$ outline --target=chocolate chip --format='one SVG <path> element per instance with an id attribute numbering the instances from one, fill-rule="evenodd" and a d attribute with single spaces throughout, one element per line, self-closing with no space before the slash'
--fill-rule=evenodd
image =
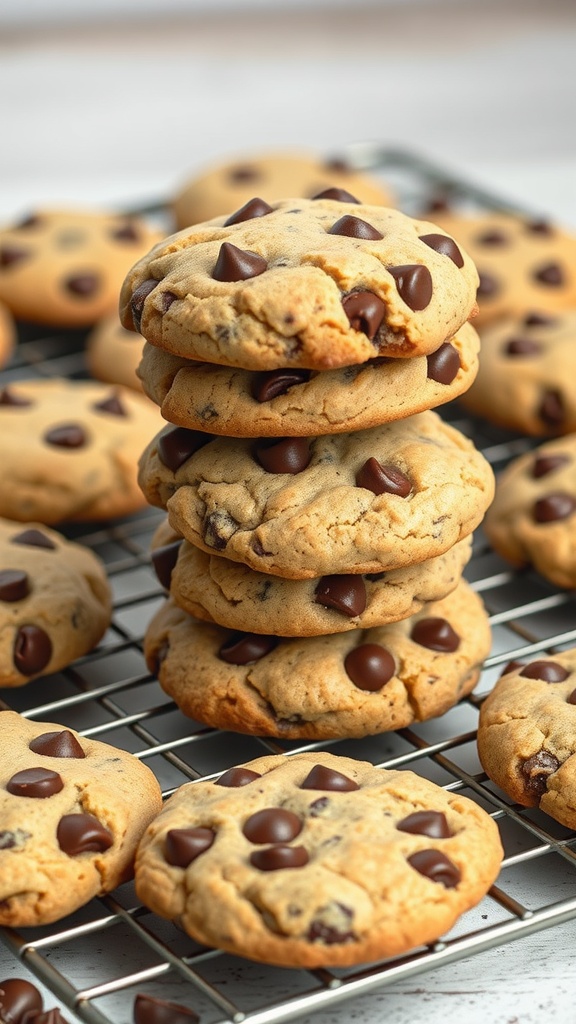
<path id="1" fill-rule="evenodd" d="M 530 312 L 524 317 L 523 322 L 526 327 L 537 326 L 554 326 L 558 321 L 557 317 L 550 316 L 552 315 L 535 312 Z"/>
<path id="2" fill-rule="evenodd" d="M 72 857 L 88 852 L 103 852 L 112 846 L 114 840 L 112 834 L 95 816 L 86 813 L 66 814 L 60 820 L 57 827 L 57 841 L 63 852 Z"/>
<path id="3" fill-rule="evenodd" d="M 548 777 L 556 772 L 560 766 L 560 761 L 552 754 L 546 750 L 542 750 L 527 759 L 521 764 L 520 769 L 524 779 L 524 788 L 529 794 L 533 794 L 539 797 L 546 791 Z"/>
<path id="4" fill-rule="evenodd" d="M 279 369 L 254 375 L 252 386 L 252 397 L 260 403 L 268 402 L 281 395 L 285 394 L 293 387 L 308 382 L 312 371 L 296 369 Z"/>
<path id="5" fill-rule="evenodd" d="M 268 848 L 257 850 L 250 854 L 250 863 L 261 871 L 270 871 L 301 867 L 308 863 L 309 857 L 305 848 L 301 846 L 293 847 L 287 845 L 279 844 Z"/>
<path id="6" fill-rule="evenodd" d="M 137 994 L 134 1001 L 133 1012 L 133 1024 L 191 1024 L 191 1022 L 199 1022 L 200 1018 L 195 1012 L 182 1005 L 141 994 Z"/>
<path id="7" fill-rule="evenodd" d="M 370 341 L 374 339 L 382 323 L 386 310 L 385 304 L 380 298 L 370 291 L 357 291 L 349 294 L 342 299 L 342 305 L 351 327 L 367 336 Z"/>
<path id="8" fill-rule="evenodd" d="M 254 445 L 254 457 L 261 467 L 267 472 L 277 474 L 298 474 L 307 468 L 311 459 L 311 453 L 308 439 L 303 437 L 290 437 L 286 438 L 279 438 L 261 439 Z"/>
<path id="9" fill-rule="evenodd" d="M 348 574 L 346 575 L 330 575 L 322 577 L 315 588 L 314 602 L 326 608 L 331 608 L 350 618 L 360 615 L 366 609 L 366 590 L 363 578 L 359 575 Z"/>
<path id="10" fill-rule="evenodd" d="M 479 284 L 477 290 L 477 297 L 484 300 L 486 299 L 495 297 L 501 290 L 501 283 L 493 276 L 483 271 L 479 270 Z"/>
<path id="11" fill-rule="evenodd" d="M 318 764 L 313 767 L 304 780 L 300 785 L 300 788 L 333 791 L 352 791 L 360 788 L 356 782 L 343 774 L 333 769 L 327 767 L 321 764 Z"/>
<path id="12" fill-rule="evenodd" d="M 127 222 L 111 230 L 111 236 L 114 240 L 123 242 L 136 243 L 141 241 L 141 233 L 134 223 L 131 222 Z"/>
<path id="13" fill-rule="evenodd" d="M 338 235 L 364 240 L 378 240 L 383 238 L 383 235 L 371 224 L 359 218 L 349 215 L 345 215 L 336 222 L 328 229 L 328 233 Z"/>
<path id="14" fill-rule="evenodd" d="M 476 236 L 475 240 L 476 244 L 487 246 L 500 246 L 509 244 L 510 238 L 503 232 L 496 229 L 491 229 Z"/>
<path id="15" fill-rule="evenodd" d="M 217 261 L 212 272 L 212 279 L 224 282 L 234 282 L 251 279 L 260 275 L 267 270 L 267 262 L 259 255 L 251 251 L 242 250 L 231 243 L 225 242 L 221 245 Z"/>
<path id="16" fill-rule="evenodd" d="M 309 804 L 308 812 L 310 817 L 318 817 L 324 812 L 330 803 L 329 797 L 321 797 Z"/>
<path id="17" fill-rule="evenodd" d="M 81 425 L 74 423 L 67 423 L 52 428 L 43 434 L 43 440 L 48 444 L 56 447 L 67 448 L 79 448 L 85 446 L 88 440 L 85 430 Z"/>
<path id="18" fill-rule="evenodd" d="M 183 541 L 180 539 L 168 544 L 154 549 L 151 553 L 151 559 L 157 578 L 165 590 L 170 590 L 171 578 L 173 570 L 176 564 Z"/>
<path id="19" fill-rule="evenodd" d="M 571 692 L 566 701 L 572 705 L 576 705 L 576 689 Z"/>
<path id="20" fill-rule="evenodd" d="M 28 407 L 33 404 L 32 400 L 19 395 L 10 388 L 8 387 L 3 387 L 0 391 L 0 406 L 17 407 Z"/>
<path id="21" fill-rule="evenodd" d="M 14 830 L 0 830 L 0 850 L 7 849 L 12 849 L 19 846 L 23 846 L 31 834 L 21 829 L 16 829 Z M 0 1001 L 0 1009 L 1 1007 L 1 999 Z"/>
<path id="22" fill-rule="evenodd" d="M 234 767 L 226 771 L 219 779 L 215 781 L 215 785 L 233 788 L 242 787 L 249 784 L 259 778 L 261 778 L 260 774 L 247 768 L 241 767 Z"/>
<path id="23" fill-rule="evenodd" d="M 544 219 L 536 219 L 530 221 L 525 224 L 525 227 L 528 232 L 550 236 L 554 234 L 554 230 L 550 222 Z"/>
<path id="24" fill-rule="evenodd" d="M 112 393 L 110 396 L 99 402 L 93 404 L 93 409 L 98 412 L 102 412 L 121 417 L 125 417 L 128 415 L 125 407 L 116 393 Z"/>
<path id="25" fill-rule="evenodd" d="M 500 678 L 501 677 L 508 674 L 512 672 L 516 672 L 520 669 L 524 667 L 524 663 L 518 660 L 511 660 L 505 665 L 500 674 Z"/>
<path id="26" fill-rule="evenodd" d="M 570 455 L 560 454 L 541 455 L 536 457 L 532 467 L 531 474 L 534 479 L 540 478 L 554 471 L 561 466 L 568 464 L 571 460 Z"/>
<path id="27" fill-rule="evenodd" d="M 29 595 L 30 591 L 29 577 L 26 572 L 19 570 L 8 570 L 0 570 L 0 601 L 4 601 L 10 603 L 20 601 Z"/>
<path id="28" fill-rule="evenodd" d="M 533 509 L 533 517 L 536 523 L 543 523 L 557 521 L 565 519 L 571 516 L 576 509 L 576 498 L 570 494 L 563 492 L 554 492 L 535 502 Z"/>
<path id="29" fill-rule="evenodd" d="M 414 311 L 419 311 L 425 309 L 431 301 L 433 290 L 432 278 L 430 272 L 426 266 L 418 264 L 390 267 L 386 268 L 395 280 L 398 293 L 404 302 Z"/>
<path id="30" fill-rule="evenodd" d="M 22 218 L 21 220 L 14 225 L 15 229 L 18 230 L 22 229 L 26 230 L 30 228 L 36 228 L 42 225 L 43 219 L 38 213 L 30 213 Z"/>
<path id="31" fill-rule="evenodd" d="M 218 654 L 219 658 L 227 663 L 239 665 L 247 665 L 257 661 L 271 652 L 276 646 L 278 642 L 278 637 L 252 633 L 243 633 L 239 632 L 232 635 L 220 648 Z"/>
<path id="32" fill-rule="evenodd" d="M 549 389 L 544 392 L 538 409 L 538 414 L 540 418 L 547 427 L 554 428 L 558 428 L 564 423 L 565 415 L 564 399 L 561 391 L 557 389 Z"/>
<path id="33" fill-rule="evenodd" d="M 336 187 L 330 187 L 311 197 L 314 200 L 320 200 L 325 199 L 349 203 L 359 204 L 361 202 L 350 193 L 344 189 Z"/>
<path id="34" fill-rule="evenodd" d="M 225 549 L 229 539 L 236 531 L 239 525 L 228 512 L 221 510 L 216 510 L 207 516 L 204 523 L 204 541 L 206 545 L 217 550 L 221 550 Z"/>
<path id="35" fill-rule="evenodd" d="M 570 671 L 565 668 L 561 665 L 551 660 L 542 660 L 533 662 L 525 666 L 519 674 L 524 677 L 535 679 L 542 680 L 548 683 L 555 683 L 562 682 L 570 675 Z"/>
<path id="36" fill-rule="evenodd" d="M 84 750 L 72 732 L 68 730 L 46 732 L 34 738 L 29 744 L 29 749 L 35 753 L 50 757 L 59 757 L 81 759 L 86 757 Z"/>
<path id="37" fill-rule="evenodd" d="M 30 624 L 19 627 L 16 635 L 13 652 L 13 658 L 16 669 L 24 676 L 31 676 L 41 672 L 50 662 L 52 655 L 52 643 L 47 633 L 40 627 Z"/>
<path id="38" fill-rule="evenodd" d="M 197 451 L 213 439 L 213 435 L 181 427 L 174 427 L 160 435 L 158 442 L 158 455 L 162 463 L 174 473 Z"/>
<path id="39" fill-rule="evenodd" d="M 394 659 L 387 649 L 375 643 L 366 643 L 358 646 L 350 651 L 344 660 L 344 667 L 348 676 L 357 688 L 368 691 L 378 691 L 395 675 L 396 669 Z"/>
<path id="40" fill-rule="evenodd" d="M 0 249 L 0 268 L 7 268 L 12 267 L 31 257 L 31 253 L 29 249 L 16 245 L 4 244 Z"/>
<path id="41" fill-rule="evenodd" d="M 303 823 L 296 814 L 283 808 L 274 807 L 263 809 L 251 815 L 244 824 L 242 831 L 245 837 L 251 842 L 257 844 L 288 843 L 301 832 Z"/>
<path id="42" fill-rule="evenodd" d="M 446 385 L 450 384 L 456 377 L 461 368 L 460 357 L 456 348 L 450 342 L 445 342 L 434 352 L 427 356 L 427 377 L 439 383 Z"/>
<path id="43" fill-rule="evenodd" d="M 432 810 L 423 810 L 412 813 L 404 818 L 396 824 L 396 828 L 401 831 L 413 834 L 424 835 L 435 839 L 447 838 L 452 835 L 446 817 L 444 813 Z"/>
<path id="44" fill-rule="evenodd" d="M 389 493 L 404 497 L 408 495 L 412 488 L 411 483 L 407 476 L 396 466 L 389 464 L 382 465 L 376 458 L 372 457 L 365 462 L 356 475 L 355 481 L 357 486 L 371 491 L 375 494 Z"/>
<path id="45" fill-rule="evenodd" d="M 432 881 L 442 885 L 446 888 L 455 888 L 461 880 L 461 873 L 457 866 L 445 855 L 439 851 L 434 849 L 418 851 L 407 858 L 408 863 L 418 872 Z"/>
<path id="46" fill-rule="evenodd" d="M 45 799 L 63 790 L 64 783 L 60 775 L 56 772 L 40 767 L 36 767 L 17 772 L 9 780 L 6 786 L 7 791 L 14 795 L 31 798 Z"/>
<path id="47" fill-rule="evenodd" d="M 52 540 L 39 530 L 31 528 L 23 531 L 10 539 L 11 543 L 43 548 L 44 549 L 56 550 L 56 545 Z"/>
<path id="48" fill-rule="evenodd" d="M 426 648 L 444 653 L 451 653 L 457 650 L 460 644 L 460 638 L 447 621 L 439 617 L 430 617 L 418 620 L 413 627 L 411 633 L 411 639 L 416 643 Z"/>
<path id="49" fill-rule="evenodd" d="M 66 278 L 63 283 L 65 289 L 74 296 L 81 298 L 90 298 L 97 293 L 101 286 L 101 280 L 99 276 L 95 274 L 84 273 L 86 274 L 79 274 Z"/>
<path id="50" fill-rule="evenodd" d="M 228 173 L 228 178 L 230 182 L 243 182 L 261 179 L 263 176 L 261 171 L 253 165 L 246 164 L 244 165 L 238 165 L 235 167 L 230 169 Z"/>
<path id="51" fill-rule="evenodd" d="M 267 215 L 273 211 L 273 208 L 261 198 L 255 197 L 247 202 L 234 213 L 230 215 L 223 225 L 228 226 Z"/>
<path id="52" fill-rule="evenodd" d="M 25 1015 L 19 1024 L 68 1024 L 68 1022 L 63 1016 L 59 1008 L 55 1007 L 48 1010 L 40 1011 L 33 1011 Z"/>
<path id="53" fill-rule="evenodd" d="M 25 1014 L 36 1010 L 41 1011 L 43 1006 L 43 999 L 36 986 L 24 979 L 14 978 L 0 982 L 0 1019 L 8 1024 L 20 1024 Z"/>
<path id="54" fill-rule="evenodd" d="M 533 272 L 534 279 L 540 283 L 552 287 L 560 287 L 564 285 L 565 281 L 565 276 L 562 267 L 556 263 L 552 262 L 542 266 Z"/>
<path id="55" fill-rule="evenodd" d="M 171 829 L 166 834 L 164 844 L 164 855 L 167 862 L 174 866 L 185 868 L 194 860 L 212 846 L 215 838 L 215 833 L 213 829 L 204 827 L 192 827 L 180 829 Z"/>
<path id="56" fill-rule="evenodd" d="M 503 350 L 506 355 L 513 357 L 530 357 L 539 354 L 542 350 L 542 345 L 532 339 L 519 337 L 510 338 L 505 344 Z"/>
<path id="57" fill-rule="evenodd" d="M 451 237 L 438 233 L 431 233 L 423 236 L 419 236 L 420 240 L 439 254 L 448 256 L 458 268 L 464 267 L 464 260 L 461 251 L 455 242 Z"/>
<path id="58" fill-rule="evenodd" d="M 311 922 L 306 936 L 309 941 L 318 941 L 326 945 L 348 942 L 356 939 L 356 935 L 350 927 L 350 923 L 353 919 L 353 910 L 338 902 L 333 902 L 317 910 L 319 915 L 325 914 L 326 920 L 319 916 Z M 331 923 L 338 919 L 338 924 Z"/>
<path id="59" fill-rule="evenodd" d="M 133 292 L 131 298 L 130 307 L 134 329 L 140 332 L 141 319 L 145 301 L 148 296 L 157 286 L 159 281 L 155 279 L 147 279 L 140 284 Z"/>

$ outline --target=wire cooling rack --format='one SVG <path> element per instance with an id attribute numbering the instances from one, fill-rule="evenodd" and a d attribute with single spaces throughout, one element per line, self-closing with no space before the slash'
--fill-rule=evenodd
<path id="1" fill-rule="evenodd" d="M 96 527 L 62 528 L 62 532 L 92 548 L 105 562 L 115 597 L 112 625 L 96 650 L 57 675 L 37 680 L 20 689 L 0 691 L 0 707 L 11 708 L 34 720 L 56 722 L 132 752 L 155 771 L 166 796 L 187 781 L 215 777 L 232 765 L 266 754 L 324 749 L 389 768 L 409 768 L 443 786 L 471 797 L 489 812 L 499 824 L 505 853 L 501 874 L 487 896 L 438 942 L 392 960 L 345 970 L 278 970 L 198 946 L 172 923 L 161 920 L 138 903 L 131 882 L 50 927 L 18 931 L 0 928 L 0 939 L 80 1020 L 96 1024 L 131 1024 L 134 996 L 139 992 L 185 1004 L 199 1013 L 202 1024 L 266 1024 L 294 1020 L 395 982 L 576 918 L 576 888 L 576 836 L 540 812 L 513 804 L 484 776 L 477 756 L 475 738 L 479 705 L 509 660 L 557 652 L 576 644 L 575 593 L 559 592 L 531 571 L 514 572 L 492 552 L 479 529 L 466 575 L 483 598 L 491 617 L 493 646 L 475 693 L 439 719 L 396 732 L 355 740 L 300 744 L 219 732 L 183 717 L 147 671 L 141 647 L 146 624 L 164 599 L 149 562 L 149 543 L 162 514 L 151 508 L 138 515 Z M 416 213 L 429 199 L 454 198 L 480 208 L 517 210 L 513 203 L 504 202 L 414 155 L 373 146 L 355 146 L 343 155 L 358 168 L 379 173 L 396 188 L 403 209 Z M 81 337 L 74 334 L 22 341 L 10 366 L 0 376 L 0 385 L 22 377 L 87 376 Z M 472 418 L 454 403 L 439 411 L 472 439 L 497 472 L 512 458 L 535 444 Z"/>

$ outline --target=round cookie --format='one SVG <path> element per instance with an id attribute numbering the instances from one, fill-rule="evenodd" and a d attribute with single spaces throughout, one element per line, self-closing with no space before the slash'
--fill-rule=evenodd
<path id="1" fill-rule="evenodd" d="M 198 622 L 169 600 L 154 616 L 145 634 L 145 653 L 148 666 L 184 714 L 210 726 L 257 735 L 310 740 L 359 737 L 405 727 L 442 714 L 473 689 L 491 645 L 490 626 L 482 602 L 465 581 L 460 581 L 456 590 L 444 599 L 428 604 L 410 618 L 384 626 L 325 636 L 282 638 L 247 632 L 233 632 L 211 624 Z"/>
<path id="2" fill-rule="evenodd" d="M 443 789 L 409 771 L 386 771 L 364 762 L 323 752 L 265 756 L 228 770 L 220 779 L 181 786 L 140 841 L 136 863 L 136 888 L 139 898 L 160 916 L 178 920 L 185 931 L 201 943 L 259 961 L 290 967 L 347 966 L 398 954 L 444 934 L 464 911 L 479 902 L 498 874 L 502 853 L 497 825 L 474 801 Z"/>
<path id="3" fill-rule="evenodd" d="M 497 552 L 516 566 L 533 565 L 538 572 L 557 586 L 571 588 L 576 586 L 576 433 L 546 443 L 514 460 L 506 468 L 497 480 L 495 499 L 485 518 L 484 529 L 487 537 Z"/>
<path id="4" fill-rule="evenodd" d="M 489 777 L 515 801 L 526 807 L 536 806 L 570 829 L 576 829 L 576 648 L 559 654 L 545 656 L 526 665 L 517 664 L 502 676 L 481 706 L 478 733 L 478 751 L 483 766 Z"/>
<path id="5" fill-rule="evenodd" d="M 462 404 L 472 412 L 498 425 L 534 436 L 561 435 L 576 431 L 576 376 L 572 377 L 569 369 L 576 350 L 576 308 L 553 314 L 532 313 L 502 319 L 483 330 L 479 371 L 475 381 L 461 397 Z"/>
<path id="6" fill-rule="evenodd" d="M 303 438 L 253 440 L 222 438 L 170 426 L 160 432 L 141 455 L 139 482 L 149 503 L 168 509 L 171 526 L 195 546 L 243 563 L 259 571 L 292 579 L 307 579 L 335 573 L 370 573 L 401 568 L 440 555 L 476 528 L 493 496 L 493 475 L 490 466 L 469 440 L 430 411 L 400 421 L 356 433 Z"/>
<path id="7" fill-rule="evenodd" d="M 469 388 L 478 370 L 479 337 L 471 324 L 465 323 L 450 342 L 445 342 L 436 353 L 411 359 L 378 358 L 355 366 L 318 372 L 298 369 L 255 372 L 183 359 L 145 343 L 139 373 L 145 393 L 161 407 L 163 417 L 175 425 L 230 436 L 298 436 L 359 430 L 406 417 L 451 401 Z"/>
<path id="8" fill-rule="evenodd" d="M 75 732 L 53 723 L 30 721 L 11 711 L 1 711 L 0 718 L 1 781 L 0 786 L 0 925 L 11 927 L 31 927 L 56 921 L 87 903 L 92 897 L 110 891 L 132 875 L 135 847 L 147 826 L 162 806 L 160 787 L 150 769 L 132 754 L 96 740 L 81 737 Z"/>
<path id="9" fill-rule="evenodd" d="M 182 184 L 170 204 L 177 228 L 182 228 L 222 215 L 226 215 L 242 206 L 257 194 L 269 203 L 287 195 L 310 198 L 330 188 L 344 189 L 353 194 L 364 204 L 394 206 L 393 198 L 388 187 L 361 173 L 356 172 L 340 160 L 323 160 L 314 155 L 302 152 L 252 154 L 215 164 Z"/>
<path id="10" fill-rule="evenodd" d="M 9 360 L 12 354 L 16 340 L 16 331 L 13 318 L 8 308 L 4 303 L 0 302 L 0 367 L 3 367 Z"/>
<path id="11" fill-rule="evenodd" d="M 165 521 L 157 529 L 152 542 L 152 560 L 161 583 L 170 593 L 177 605 L 197 618 L 231 628 L 291 637 L 322 635 L 379 625 L 405 618 L 419 611 L 423 604 L 444 597 L 455 589 L 471 554 L 471 537 L 465 538 L 442 555 L 413 566 L 381 574 L 331 575 L 311 580 L 290 580 L 264 574 L 220 556 L 210 555 L 180 538 Z"/>
<path id="12" fill-rule="evenodd" d="M 128 331 L 121 325 L 117 312 L 99 321 L 86 337 L 85 355 L 88 371 L 93 378 L 107 383 L 124 385 L 137 391 L 142 391 L 142 384 L 136 372 L 142 357 L 142 339 L 132 331 Z"/>
<path id="13" fill-rule="evenodd" d="M 160 232 L 151 229 L 142 219 L 115 213 L 89 211 L 81 209 L 38 210 L 20 222 L 0 228 L 0 298 L 17 319 L 59 327 L 83 327 L 94 323 L 117 308 L 120 287 L 127 271 L 160 237 Z"/>
<path id="14" fill-rule="evenodd" d="M 257 199 L 227 218 L 220 217 L 175 234 L 160 243 L 129 272 L 121 292 L 120 313 L 124 327 L 138 330 L 148 341 L 176 355 L 255 370 L 301 367 L 322 370 L 364 362 L 376 356 L 412 356 L 428 354 L 453 337 L 465 321 L 476 312 L 477 271 L 468 255 L 433 224 L 385 207 L 361 205 L 345 192 L 343 198 L 287 199 L 268 205 Z"/>
<path id="15" fill-rule="evenodd" d="M 124 516 L 144 507 L 145 501 L 137 483 L 137 460 L 143 448 L 158 429 L 159 412 L 146 397 L 128 389 L 114 388 L 95 382 L 59 379 L 27 380 L 11 381 L 0 393 L 0 458 L 5 484 L 0 493 L 0 515 L 24 522 L 34 519 L 51 525 L 68 520 L 90 521 Z"/>
<path id="16" fill-rule="evenodd" d="M 104 565 L 90 550 L 37 523 L 20 524 L 0 518 L 0 686 L 19 686 L 38 676 L 52 673 L 66 666 L 92 649 L 102 637 L 110 622 L 111 614 L 111 594 Z"/>

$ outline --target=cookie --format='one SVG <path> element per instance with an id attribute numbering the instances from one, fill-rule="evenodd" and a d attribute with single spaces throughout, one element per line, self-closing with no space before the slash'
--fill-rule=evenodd
<path id="1" fill-rule="evenodd" d="M 74 731 L 53 723 L 30 721 L 9 710 L 0 712 L 1 787 L 0 792 L 0 925 L 11 927 L 31 927 L 56 921 L 87 903 L 92 897 L 110 891 L 132 875 L 135 848 L 144 830 L 161 808 L 161 790 L 151 770 L 132 754 L 96 740 L 81 737 Z"/>
<path id="2" fill-rule="evenodd" d="M 499 554 L 516 566 L 533 565 L 538 572 L 557 586 L 571 588 L 576 586 L 576 433 L 546 443 L 512 461 L 498 478 L 495 499 L 484 521 L 484 530 L 491 544 Z"/>
<path id="3" fill-rule="evenodd" d="M 231 436 L 298 436 L 359 430 L 406 417 L 451 401 L 470 388 L 478 369 L 479 337 L 472 325 L 466 322 L 451 341 L 443 343 L 435 353 L 410 359 L 377 358 L 356 366 L 318 372 L 299 369 L 256 372 L 187 360 L 145 343 L 138 372 L 145 392 L 161 409 L 163 417 L 171 423 L 193 429 Z"/>
<path id="4" fill-rule="evenodd" d="M 171 594 L 176 604 L 197 618 L 233 629 L 287 636 L 313 636 L 369 627 L 399 620 L 417 612 L 425 603 L 442 598 L 455 589 L 471 554 L 471 538 L 467 537 L 444 554 L 410 567 L 380 574 L 332 575 L 310 580 L 289 580 L 255 571 L 240 563 L 218 556 L 208 554 L 178 536 L 166 521 L 157 528 L 152 543 L 152 560 L 160 582 Z"/>
<path id="5" fill-rule="evenodd" d="M 478 751 L 483 767 L 490 778 L 515 801 L 526 807 L 536 806 L 570 829 L 576 829 L 576 648 L 550 657 L 544 656 L 526 665 L 516 664 L 502 676 L 481 706 L 478 733 Z"/>
<path id="6" fill-rule="evenodd" d="M 520 316 L 505 318 L 483 330 L 479 372 L 469 390 L 461 396 L 462 404 L 472 412 L 500 426 L 534 436 L 560 435 L 576 431 L 576 377 L 572 377 L 569 369 L 576 350 L 576 308 L 551 315 L 533 312 Z"/>
<path id="7" fill-rule="evenodd" d="M 5 484 L 0 493 L 0 515 L 20 521 L 36 520 L 52 525 L 67 520 L 90 521 L 127 515 L 143 507 L 145 502 L 137 483 L 137 460 L 143 448 L 159 428 L 158 410 L 146 397 L 128 389 L 110 387 L 94 382 L 61 379 L 15 380 L 0 390 L 0 458 Z"/>
<path id="8" fill-rule="evenodd" d="M 377 356 L 413 356 L 432 353 L 453 336 L 476 309 L 477 271 L 468 255 L 432 223 L 413 219 L 391 208 L 361 205 L 346 193 L 342 199 L 284 199 L 270 205 L 257 198 L 227 218 L 219 217 L 176 234 L 159 243 L 129 271 L 120 298 L 121 321 L 126 328 L 138 330 L 148 341 L 181 357 L 257 370 L 290 368 L 329 369 L 367 361 Z"/>
<path id="9" fill-rule="evenodd" d="M 94 323 L 117 308 L 120 287 L 127 271 L 160 237 L 159 231 L 151 230 L 143 219 L 113 213 L 71 209 L 37 210 L 20 222 L 0 228 L 0 298 L 17 318 L 25 321 L 61 327 L 84 327 Z"/>
<path id="10" fill-rule="evenodd" d="M 310 198 L 330 188 L 344 189 L 358 197 L 365 204 L 392 206 L 394 202 L 389 188 L 364 174 L 356 172 L 340 160 L 323 160 L 312 154 L 301 152 L 252 154 L 218 163 L 182 183 L 170 204 L 177 228 L 182 228 L 222 215 L 227 215 L 242 206 L 257 194 L 269 203 L 287 195 Z"/>
<path id="11" fill-rule="evenodd" d="M 66 666 L 92 649 L 102 637 L 110 622 L 111 614 L 111 594 L 104 565 L 90 550 L 37 523 L 20 524 L 0 518 L 0 686 L 19 686 L 40 675 L 52 673 Z"/>
<path id="12" fill-rule="evenodd" d="M 137 334 L 122 327 L 117 312 L 99 321 L 87 336 L 85 346 L 86 365 L 91 376 L 97 380 L 113 384 L 119 384 L 137 391 L 142 391 L 141 381 L 136 372 L 142 357 L 142 340 Z"/>
<path id="13" fill-rule="evenodd" d="M 6 305 L 0 302 L 0 367 L 3 367 L 9 360 L 13 351 L 16 339 L 16 333 L 14 321 L 12 316 Z"/>
<path id="14" fill-rule="evenodd" d="M 332 635 L 290 638 L 229 630 L 193 619 L 170 600 L 154 615 L 145 635 L 145 653 L 148 666 L 185 715 L 211 726 L 254 735 L 313 740 L 359 737 L 405 727 L 442 714 L 473 689 L 478 679 L 481 665 L 491 649 L 489 621 L 481 600 L 463 580 L 455 591 L 444 599 L 427 604 L 414 616 L 388 625 Z"/>
<path id="15" fill-rule="evenodd" d="M 498 874 L 502 852 L 497 826 L 490 816 L 471 800 L 441 788 L 411 772 L 379 769 L 368 763 L 317 751 L 285 756 L 265 756 L 229 770 L 217 780 L 185 785 L 175 792 L 141 840 L 136 859 L 136 887 L 139 898 L 160 916 L 177 920 L 196 941 L 255 960 L 290 967 L 344 966 L 388 957 L 432 941 L 448 930 L 462 913 L 480 901 Z"/>
<path id="16" fill-rule="evenodd" d="M 221 438 L 172 426 L 165 427 L 147 447 L 140 461 L 139 481 L 148 502 L 167 509 L 172 527 L 189 541 L 209 553 L 217 553 L 263 572 L 291 579 L 304 579 L 342 573 L 371 573 L 401 568 L 440 555 L 476 528 L 493 496 L 493 473 L 485 459 L 462 434 L 430 411 L 397 422 L 355 433 L 314 437 L 257 440 Z"/>

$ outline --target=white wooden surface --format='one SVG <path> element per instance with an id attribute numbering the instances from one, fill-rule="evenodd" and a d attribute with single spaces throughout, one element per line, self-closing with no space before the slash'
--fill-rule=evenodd
<path id="1" fill-rule="evenodd" d="M 134 1 L 124 22 L 100 20 L 93 26 L 44 22 L 0 23 L 0 218 L 7 220 L 43 202 L 94 205 L 134 203 L 169 194 L 181 181 L 213 160 L 252 151 L 300 146 L 331 154 L 345 144 L 375 140 L 419 151 L 476 181 L 576 228 L 576 133 L 573 126 L 576 91 L 576 6 L 572 0 L 459 3 L 325 4 L 308 12 L 279 2 L 244 7 L 240 0 L 224 17 L 186 13 L 184 3 L 171 18 L 159 3 L 155 17 Z M 555 928 L 308 1018 L 316 1024 L 445 1024 L 454 1021 L 535 1024 L 554 1019 L 569 1024 L 575 1020 L 576 922 Z M 15 972 L 13 959 L 0 947 L 0 979 Z"/>

